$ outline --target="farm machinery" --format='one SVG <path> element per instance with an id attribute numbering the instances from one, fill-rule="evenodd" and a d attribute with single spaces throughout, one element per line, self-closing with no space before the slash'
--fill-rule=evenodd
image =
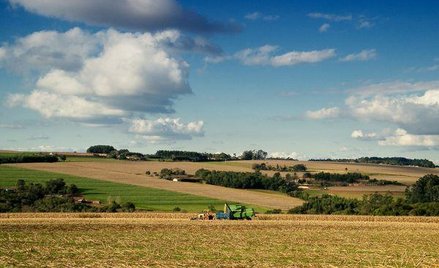
<path id="1" fill-rule="evenodd" d="M 226 203 L 224 206 L 224 210 L 215 213 L 211 211 L 207 210 L 202 213 L 198 214 L 199 215 L 195 218 L 192 219 L 197 220 L 216 220 L 214 219 L 221 220 L 250 220 L 255 216 L 255 212 L 253 208 L 247 208 L 244 206 L 237 204 L 232 205 Z"/>

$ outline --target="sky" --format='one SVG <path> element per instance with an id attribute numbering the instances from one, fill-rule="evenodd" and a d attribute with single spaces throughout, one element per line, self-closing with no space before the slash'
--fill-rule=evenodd
<path id="1" fill-rule="evenodd" d="M 235 153 L 239 155 L 245 149 L 264 149 L 273 157 L 314 158 L 354 158 L 364 156 L 402 156 L 412 158 L 427 158 L 439 164 L 439 3 L 434 1 L 287 1 L 103 0 L 88 1 L 26 0 L 0 0 L 0 149 L 43 151 L 84 151 L 93 144 L 110 144 L 120 149 L 148 153 L 161 149 Z"/>

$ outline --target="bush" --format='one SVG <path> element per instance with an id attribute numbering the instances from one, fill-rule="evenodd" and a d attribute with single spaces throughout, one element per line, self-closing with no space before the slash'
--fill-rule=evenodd
<path id="1" fill-rule="evenodd" d="M 121 205 L 122 211 L 127 212 L 134 212 L 136 209 L 134 203 L 130 202 L 125 202 L 127 203 L 124 203 Z"/>
<path id="2" fill-rule="evenodd" d="M 186 175 L 186 171 L 178 168 L 171 169 L 165 168 L 160 171 L 160 178 L 165 179 L 170 179 L 174 176 L 182 175 Z"/>
<path id="3" fill-rule="evenodd" d="M 297 172 L 305 172 L 307 171 L 307 167 L 303 164 L 297 164 L 293 166 L 292 167 L 292 171 Z"/>
<path id="4" fill-rule="evenodd" d="M 273 210 L 268 210 L 264 213 L 267 214 L 281 214 L 282 212 L 282 210 L 280 209 L 271 209 Z"/>
<path id="5" fill-rule="evenodd" d="M 181 210 L 181 208 L 179 207 L 174 207 L 172 211 L 176 212 L 180 212 Z"/>

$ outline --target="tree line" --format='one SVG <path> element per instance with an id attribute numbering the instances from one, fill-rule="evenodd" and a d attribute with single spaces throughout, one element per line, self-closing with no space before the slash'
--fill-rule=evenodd
<path id="1" fill-rule="evenodd" d="M 287 180 L 281 177 L 280 173 L 276 173 L 271 177 L 268 176 L 259 172 L 239 172 L 208 170 L 204 169 L 200 169 L 195 172 L 195 177 L 202 179 L 202 181 L 208 184 L 224 186 L 225 187 L 244 189 L 261 189 L 277 191 L 293 195 L 298 191 L 299 191 L 298 186 L 295 182 Z"/>
<path id="2" fill-rule="evenodd" d="M 370 177 L 357 172 L 348 173 L 344 174 L 336 173 L 318 172 L 320 173 L 313 174 L 307 173 L 307 177 L 311 178 L 318 182 L 320 182 L 321 186 L 330 186 L 338 184 L 345 185 L 355 183 L 360 183 L 360 182 L 371 185 L 404 185 L 397 181 L 380 180 L 376 179 L 370 179 Z"/>
<path id="3" fill-rule="evenodd" d="M 23 153 L 19 153 L 15 154 L 10 154 L 0 155 L 0 164 L 13 163 L 26 163 L 43 162 L 47 162 L 51 163 L 54 162 L 63 161 L 67 158 L 63 155 L 59 155 L 45 154 L 39 153 L 35 154 Z"/>
<path id="4" fill-rule="evenodd" d="M 75 202 L 74 198 L 80 196 L 80 190 L 75 184 L 67 185 L 63 179 L 53 179 L 48 181 L 43 185 L 39 183 L 27 183 L 23 180 L 18 180 L 15 188 L 9 189 L 0 188 L 0 212 L 107 212 L 126 211 L 130 212 L 135 211 L 135 206 L 133 203 L 129 202 L 122 204 L 113 201 L 113 202 L 105 206 L 92 206 L 88 204 Z"/>
<path id="5" fill-rule="evenodd" d="M 303 205 L 289 210 L 289 213 L 298 214 L 335 214 L 358 215 L 392 215 L 396 216 L 403 215 L 426 216 L 439 216 L 439 176 L 430 174 L 422 177 L 412 186 L 408 187 L 405 193 L 405 198 L 394 198 L 389 194 L 384 195 L 376 193 L 369 195 L 365 195 L 362 200 L 350 199 L 337 196 L 326 195 L 309 198 Z"/>
<path id="6" fill-rule="evenodd" d="M 280 165 L 278 164 L 274 166 L 275 165 L 270 165 L 266 163 L 255 163 L 252 165 L 252 169 L 256 170 L 254 171 L 266 170 L 284 172 L 305 172 L 307 171 L 307 167 L 303 164 L 297 164 L 292 166 Z"/>
<path id="7" fill-rule="evenodd" d="M 437 166 L 433 162 L 427 159 L 410 159 L 403 157 L 362 157 L 355 159 L 311 159 L 308 161 L 329 161 L 340 162 L 357 163 L 361 163 L 384 164 L 389 165 L 408 166 L 414 166 L 431 168 L 435 168 Z"/>

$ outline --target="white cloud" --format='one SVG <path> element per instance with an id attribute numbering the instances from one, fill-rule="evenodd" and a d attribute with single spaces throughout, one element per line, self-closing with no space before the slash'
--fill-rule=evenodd
<path id="1" fill-rule="evenodd" d="M 112 30 L 91 34 L 78 28 L 74 28 L 65 32 L 49 31 L 44 31 L 36 32 L 24 37 L 18 38 L 13 44 L 4 44 L 0 49 L 0 66 L 11 70 L 18 73 L 26 73 L 30 71 L 35 71 L 39 73 L 45 73 L 52 69 L 67 71 L 77 71 L 83 67 L 85 61 L 91 58 L 99 56 L 102 52 L 102 48 L 109 40 L 110 35 L 119 32 Z M 170 54 L 176 54 L 180 52 L 194 52 L 207 54 L 212 57 L 222 55 L 222 49 L 211 43 L 207 39 L 200 37 L 192 37 L 182 34 L 178 31 L 174 30 L 159 32 L 153 35 L 145 34 L 143 36 L 144 40 L 149 35 L 152 44 Z M 131 34 L 135 37 L 139 37 L 141 34 Z"/>
<path id="2" fill-rule="evenodd" d="M 298 64 L 307 63 L 314 63 L 326 60 L 335 56 L 335 49 L 330 49 L 307 51 L 292 51 L 278 55 L 273 54 L 278 48 L 277 46 L 269 45 L 265 45 L 258 48 L 248 48 L 235 53 L 234 57 L 246 65 L 270 65 L 275 67 L 286 66 L 290 66 Z"/>
<path id="3" fill-rule="evenodd" d="M 358 18 L 358 29 L 365 29 L 370 28 L 374 26 L 374 22 L 372 21 L 375 19 L 367 18 L 367 17 L 363 15 Z"/>
<path id="4" fill-rule="evenodd" d="M 0 124 L 0 128 L 7 129 L 24 129 L 25 127 L 23 125 L 19 124 Z"/>
<path id="5" fill-rule="evenodd" d="M 378 137 L 377 133 L 373 132 L 366 133 L 361 130 L 354 130 L 351 135 L 352 138 L 362 140 L 374 140 L 378 138 Z"/>
<path id="6" fill-rule="evenodd" d="M 35 65 L 43 65 L 45 52 L 49 50 L 56 51 L 69 63 L 69 53 L 80 55 L 79 68 L 70 69 L 60 62 L 49 61 L 47 65 L 51 66 L 50 71 L 44 72 L 37 82 L 33 91 L 29 94 L 13 94 L 9 96 L 7 101 L 10 106 L 22 105 L 30 109 L 37 111 L 47 118 L 54 117 L 60 117 L 91 120 L 96 117 L 116 117 L 127 116 L 135 112 L 172 112 L 173 100 L 182 94 L 190 94 L 191 90 L 188 81 L 188 64 L 179 59 L 173 48 L 168 44 L 177 44 L 181 36 L 178 31 L 168 31 L 155 34 L 123 33 L 113 30 L 104 31 L 91 35 L 76 28 L 65 33 L 50 32 L 51 41 L 54 45 L 47 48 L 34 50 L 34 57 L 42 60 Z M 77 49 L 78 53 L 71 52 L 61 53 L 70 49 L 68 41 L 71 35 L 82 37 L 86 36 L 86 46 L 92 44 L 96 47 L 83 50 Z M 23 46 L 19 43 L 15 46 L 8 47 L 12 50 L 21 50 Z M 22 39 L 29 40 L 36 36 L 40 39 L 38 32 Z M 72 47 L 76 48 L 76 43 L 72 40 Z M 89 53 L 89 51 L 97 51 L 100 53 Z M 44 37 L 47 32 L 41 33 Z M 23 56 L 18 56 L 19 61 Z"/>
<path id="7" fill-rule="evenodd" d="M 381 140 L 380 145 L 425 146 L 436 146 L 437 138 L 439 134 L 439 89 L 429 89 L 437 85 L 437 81 L 429 81 L 431 82 L 408 83 L 397 82 L 395 83 L 383 83 L 374 85 L 370 85 L 360 90 L 353 90 L 358 94 L 352 94 L 346 100 L 344 106 L 340 107 L 323 108 L 317 111 L 308 111 L 306 114 L 309 119 L 321 119 L 339 117 L 349 118 L 369 122 L 382 122 L 389 123 L 399 128 L 394 134 L 383 133 L 379 135 L 375 133 L 365 133 L 360 130 L 356 130 L 350 135 L 354 138 L 369 140 Z M 386 89 L 385 85 L 389 85 L 389 89 Z M 378 89 L 383 89 L 380 94 Z"/>
<path id="8" fill-rule="evenodd" d="M 359 119 L 389 122 L 393 123 L 414 134 L 439 134 L 439 102 L 439 90 L 428 90 L 422 95 L 385 96 L 381 95 L 377 95 L 371 98 L 364 98 L 352 96 L 346 100 L 347 109 L 352 116 Z"/>
<path id="9" fill-rule="evenodd" d="M 341 61 L 349 62 L 350 61 L 366 61 L 374 59 L 377 57 L 377 54 L 375 49 L 365 49 L 367 50 L 363 50 L 358 53 L 356 53 L 350 54 L 342 58 Z"/>
<path id="10" fill-rule="evenodd" d="M 7 101 L 11 106 L 22 105 L 27 108 L 37 111 L 47 118 L 56 117 L 74 119 L 87 119 L 103 117 L 110 117 L 114 116 L 119 117 L 127 114 L 122 110 L 109 107 L 98 102 L 89 101 L 87 99 L 75 96 L 68 96 L 50 93 L 43 91 L 35 90 L 29 95 L 10 95 Z"/>
<path id="11" fill-rule="evenodd" d="M 324 19 L 326 20 L 338 22 L 343 21 L 350 21 L 353 19 L 352 15 L 343 15 L 331 14 L 315 12 L 314 13 L 310 13 L 309 12 L 308 17 L 315 19 Z"/>
<path id="12" fill-rule="evenodd" d="M 439 81 L 415 82 L 391 81 L 393 82 L 388 82 L 376 83 L 356 88 L 348 91 L 352 95 L 358 95 L 363 97 L 379 95 L 385 95 L 404 94 L 418 92 L 424 92 L 428 90 L 434 90 L 439 88 Z"/>
<path id="13" fill-rule="evenodd" d="M 0 61 L 1 61 L 6 57 L 7 53 L 6 49 L 1 47 L 0 48 Z"/>
<path id="14" fill-rule="evenodd" d="M 282 152 L 272 152 L 268 154 L 269 159 L 270 158 L 289 159 L 303 159 L 303 158 L 299 153 L 295 152 L 290 153 Z"/>
<path id="15" fill-rule="evenodd" d="M 204 128 L 203 130 L 204 122 L 202 121 L 195 121 L 187 123 L 183 123 L 179 118 L 159 118 L 155 120 L 141 119 L 137 119 L 127 120 L 130 125 L 129 132 L 136 134 L 140 136 L 149 142 L 154 143 L 162 142 L 172 140 L 189 140 L 193 137 L 200 136 L 204 136 Z"/>
<path id="16" fill-rule="evenodd" d="M 74 28 L 66 32 L 46 31 L 36 32 L 16 40 L 15 44 L 11 45 L 5 45 L 0 48 L 0 65 L 19 73 L 31 71 L 47 71 L 53 68 L 59 68 L 65 70 L 76 70 L 80 68 L 86 58 L 90 57 L 98 52 L 98 44 L 100 40 L 98 36 L 94 36 L 77 28 Z"/>
<path id="17" fill-rule="evenodd" d="M 175 0 L 120 0 L 116 1 L 110 0 L 80 0 L 70 1 L 48 0 L 9 0 L 9 2 L 15 6 L 21 6 L 30 12 L 49 17 L 53 17 L 70 21 L 82 22 L 93 25 L 105 26 L 146 31 L 153 31 L 173 28 L 197 32 L 235 32 L 241 29 L 239 25 L 231 23 L 225 23 L 213 22 L 195 12 L 183 9 Z"/>
<path id="18" fill-rule="evenodd" d="M 330 14 L 326 13 L 315 12 L 313 13 L 309 13 L 308 16 L 309 17 L 313 19 L 318 19 L 336 23 L 345 22 L 355 25 L 356 29 L 365 29 L 373 27 L 375 25 L 374 22 L 377 18 L 370 18 L 364 15 L 356 15 L 354 16 L 349 14 L 349 15 Z M 319 30 L 323 29 L 322 28 L 325 24 L 321 26 Z"/>
<path id="19" fill-rule="evenodd" d="M 260 12 L 252 12 L 254 13 L 250 13 L 246 15 L 245 14 L 245 19 L 252 20 L 259 20 L 272 21 L 277 20 L 281 17 L 277 15 L 267 15 L 263 14 Z"/>
<path id="20" fill-rule="evenodd" d="M 329 30 L 330 26 L 330 25 L 329 23 L 326 23 L 322 24 L 319 28 L 319 32 L 327 32 Z"/>
<path id="21" fill-rule="evenodd" d="M 339 117 L 341 112 L 339 108 L 337 107 L 333 107 L 329 108 L 323 108 L 319 110 L 315 111 L 309 111 L 306 113 L 306 117 L 310 119 L 318 120 L 322 119 L 326 119 L 335 118 Z"/>
<path id="22" fill-rule="evenodd" d="M 392 136 L 389 136 L 384 139 L 385 140 L 379 141 L 379 144 L 385 146 L 407 146 L 428 147 L 439 147 L 439 135 L 417 135 L 409 134 L 406 130 L 402 129 L 397 129 Z"/>

